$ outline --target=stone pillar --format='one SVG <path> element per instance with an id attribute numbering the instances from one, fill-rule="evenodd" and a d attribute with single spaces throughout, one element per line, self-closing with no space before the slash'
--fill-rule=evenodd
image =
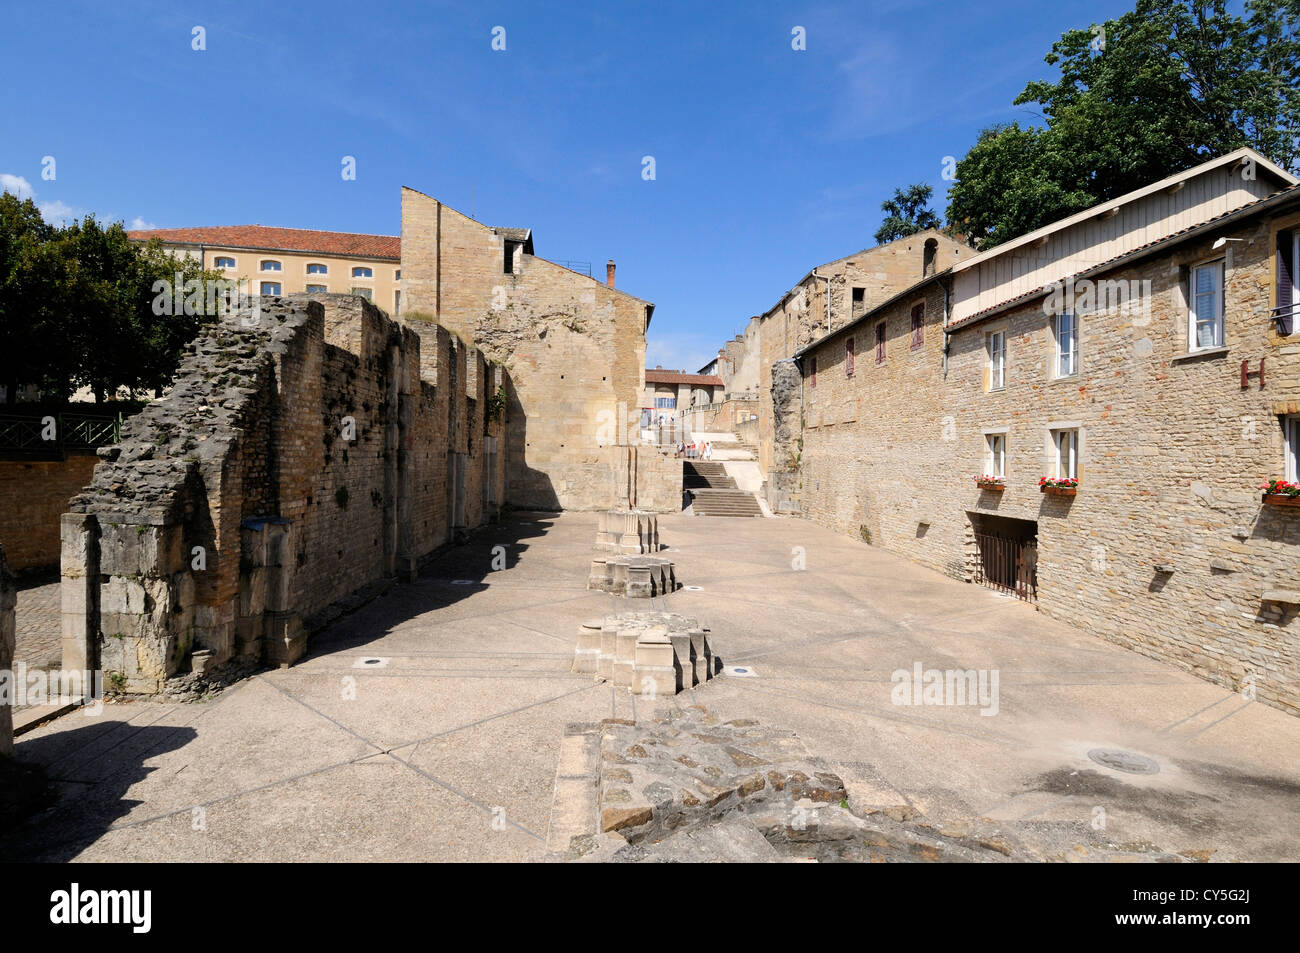
<path id="1" fill-rule="evenodd" d="M 62 668 L 66 671 L 94 671 L 99 668 L 98 647 L 99 613 L 98 599 L 100 575 L 99 540 L 98 522 L 94 516 L 80 513 L 64 513 L 61 518 L 61 587 Z"/>
<path id="2" fill-rule="evenodd" d="M 16 621 L 15 616 L 16 594 L 16 581 L 10 570 L 2 548 L 0 546 L 0 672 L 12 672 L 16 643 Z M 0 705 L 0 758 L 13 757 L 12 713 L 13 709 L 12 699 L 5 699 Z M 11 691 L 18 687 L 11 682 Z"/>

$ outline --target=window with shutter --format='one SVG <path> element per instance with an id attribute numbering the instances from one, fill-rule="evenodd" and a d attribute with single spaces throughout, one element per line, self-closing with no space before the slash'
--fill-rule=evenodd
<path id="1" fill-rule="evenodd" d="M 1300 324 L 1294 312 L 1300 301 L 1300 290 L 1297 286 L 1300 275 L 1300 232 L 1284 229 L 1278 233 L 1276 255 L 1276 309 L 1274 313 L 1279 335 L 1290 335 L 1300 329 Z"/>

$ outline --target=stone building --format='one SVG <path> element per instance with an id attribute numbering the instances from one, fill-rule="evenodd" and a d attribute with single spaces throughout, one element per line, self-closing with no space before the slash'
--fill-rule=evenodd
<path id="1" fill-rule="evenodd" d="M 771 453 L 799 454 L 788 470 L 803 515 L 947 573 L 1034 601 L 1041 611 L 1289 711 L 1300 713 L 1300 507 L 1262 498 L 1260 486 L 1275 478 L 1296 479 L 1300 418 L 1300 334 L 1289 310 L 1300 297 L 1300 190 L 1294 177 L 1242 149 L 939 270 L 815 341 L 774 367 L 776 418 L 784 428 Z M 1039 487 L 1044 477 L 1066 485 L 1053 493 Z"/>
<path id="2" fill-rule="evenodd" d="M 637 442 L 647 331 L 655 306 L 616 288 L 614 262 L 608 263 L 605 283 L 535 255 L 530 229 L 488 227 L 416 190 L 402 189 L 402 269 L 408 315 L 435 321 L 503 365 L 506 371 L 507 424 L 504 453 L 508 468 L 505 499 L 517 507 L 545 509 L 602 509 L 608 507 L 624 447 Z M 675 488 L 665 487 L 654 496 L 680 501 L 680 480 Z M 661 462 L 647 459 L 643 471 Z"/>
<path id="3" fill-rule="evenodd" d="M 762 472 L 770 476 L 765 489 L 772 508 L 780 510 L 790 495 L 786 454 L 775 455 L 777 425 L 772 402 L 773 366 L 823 336 L 857 319 L 901 290 L 962 260 L 974 256 L 973 250 L 960 239 L 937 230 L 928 230 L 817 266 L 807 273 L 769 311 L 751 318 L 742 334 L 721 348 L 712 370 L 723 380 L 726 397 L 753 402 L 757 418 L 755 430 Z M 749 406 L 743 412 L 723 417 L 749 416 Z"/>

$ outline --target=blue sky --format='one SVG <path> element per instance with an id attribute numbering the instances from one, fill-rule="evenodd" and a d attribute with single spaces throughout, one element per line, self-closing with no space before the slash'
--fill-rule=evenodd
<path id="1" fill-rule="evenodd" d="M 0 74 L 8 99 L 0 115 L 0 183 L 30 191 L 51 216 L 95 213 L 137 227 L 254 224 L 398 234 L 400 186 L 408 184 L 492 225 L 527 225 L 543 257 L 618 264 L 618 287 L 657 303 L 647 363 L 695 369 L 815 265 L 872 245 L 882 202 L 899 185 L 925 180 L 936 188 L 935 210 L 944 208 L 943 159 L 964 154 L 983 126 L 1036 115 L 1010 103 L 1029 80 L 1054 75 L 1041 58 L 1063 31 L 1116 17 L 1132 4 L 1099 0 L 806 4 L 681 2 L 389 3 L 57 2 L 12 5 L 0 19 Z M 356 157 L 356 181 L 340 177 L 344 155 Z M 806 51 L 790 48 L 795 26 L 806 29 Z M 206 51 L 191 49 L 195 25 L 206 30 Z M 55 157 L 55 180 L 41 179 L 44 156 Z M 505 51 L 491 49 L 496 26 L 505 27 Z M 646 155 L 655 157 L 655 180 L 641 178 Z"/>

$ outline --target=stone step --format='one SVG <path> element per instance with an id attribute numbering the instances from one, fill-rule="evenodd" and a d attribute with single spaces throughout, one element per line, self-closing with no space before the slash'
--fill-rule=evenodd
<path id="1" fill-rule="evenodd" d="M 692 501 L 695 514 L 705 516 L 727 516 L 746 517 L 763 516 L 762 511 L 753 495 L 737 489 L 698 489 L 692 491 Z"/>

